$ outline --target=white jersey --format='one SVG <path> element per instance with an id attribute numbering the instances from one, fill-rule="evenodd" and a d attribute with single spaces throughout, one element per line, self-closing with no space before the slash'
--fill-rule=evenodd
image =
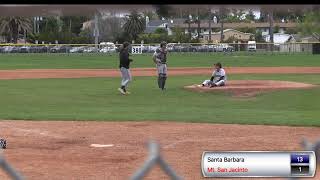
<path id="1" fill-rule="evenodd" d="M 224 69 L 222 68 L 220 68 L 218 72 L 218 70 L 214 70 L 212 74 L 212 75 L 214 78 L 213 82 L 214 81 L 215 82 L 219 80 L 221 76 L 222 78 L 224 75 L 224 78 L 222 80 L 226 81 L 227 79 L 226 73 Z"/>

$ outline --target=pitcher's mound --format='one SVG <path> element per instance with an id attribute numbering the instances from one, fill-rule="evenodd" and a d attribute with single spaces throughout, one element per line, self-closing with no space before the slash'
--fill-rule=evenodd
<path id="1" fill-rule="evenodd" d="M 306 89 L 316 87 L 315 85 L 303 83 L 286 81 L 263 80 L 231 80 L 233 81 L 228 81 L 226 86 L 209 88 L 210 87 L 204 87 L 197 85 L 185 86 L 186 89 L 198 92 L 210 92 L 219 91 L 230 92 L 233 96 L 238 97 L 252 97 L 260 93 L 278 90 L 287 89 Z"/>

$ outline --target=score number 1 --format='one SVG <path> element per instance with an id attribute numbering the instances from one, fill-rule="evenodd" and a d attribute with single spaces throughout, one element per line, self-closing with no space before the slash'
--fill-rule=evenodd
<path id="1" fill-rule="evenodd" d="M 309 155 L 303 154 L 291 154 L 291 174 L 294 175 L 304 175 L 309 173 Z"/>

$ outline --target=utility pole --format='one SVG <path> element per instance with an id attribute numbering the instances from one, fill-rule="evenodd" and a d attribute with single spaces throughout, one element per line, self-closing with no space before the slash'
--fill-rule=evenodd
<path id="1" fill-rule="evenodd" d="M 274 28 L 274 22 L 273 15 L 273 11 L 270 7 L 269 12 L 269 31 L 270 37 L 271 49 L 269 50 L 273 51 L 274 41 L 274 32 L 273 34 Z"/>
<path id="2" fill-rule="evenodd" d="M 95 27 L 94 25 L 94 31 L 95 43 L 95 47 L 98 48 L 99 39 L 99 35 L 98 20 L 98 16 L 96 12 L 94 19 L 94 23 Z"/>
<path id="3" fill-rule="evenodd" d="M 188 21 L 188 26 L 189 38 L 190 42 L 192 38 L 191 31 L 191 24 L 192 20 L 192 16 L 190 13 Z"/>
<path id="4" fill-rule="evenodd" d="M 33 20 L 33 26 L 34 34 L 38 33 L 37 32 L 37 24 L 36 23 L 37 19 L 36 18 L 38 17 L 34 17 Z"/>
<path id="5" fill-rule="evenodd" d="M 211 9 L 209 9 L 209 23 L 208 21 L 209 25 L 209 43 L 211 43 L 211 37 L 212 31 L 211 24 L 212 16 Z"/>
<path id="6" fill-rule="evenodd" d="M 224 38 L 224 33 L 223 35 L 224 31 L 223 33 L 224 27 L 224 17 L 226 12 L 225 11 L 224 7 L 220 7 L 219 14 L 220 18 L 221 28 L 220 29 L 221 31 L 220 36 L 221 34 L 220 39 L 220 43 L 223 42 Z"/>
<path id="7" fill-rule="evenodd" d="M 200 34 L 201 28 L 200 30 L 200 25 L 201 21 L 200 23 L 200 18 L 199 7 L 197 10 L 197 26 L 198 24 L 197 31 L 197 38 L 198 42 L 200 38 Z"/>

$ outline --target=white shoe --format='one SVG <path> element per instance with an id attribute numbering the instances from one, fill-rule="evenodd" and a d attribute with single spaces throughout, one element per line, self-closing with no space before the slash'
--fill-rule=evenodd
<path id="1" fill-rule="evenodd" d="M 126 94 L 122 88 L 118 88 L 118 90 L 119 90 L 121 94 L 125 95 Z"/>

